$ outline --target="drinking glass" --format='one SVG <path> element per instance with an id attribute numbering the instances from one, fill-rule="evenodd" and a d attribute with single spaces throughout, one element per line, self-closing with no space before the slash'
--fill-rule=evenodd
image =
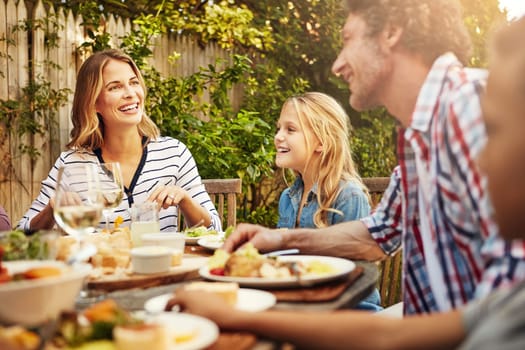
<path id="1" fill-rule="evenodd" d="M 146 233 L 156 233 L 160 232 L 159 209 L 156 202 L 145 202 L 143 203 L 134 203 L 131 209 L 131 235 L 132 245 L 135 247 L 142 245 L 141 236 Z"/>
<path id="2" fill-rule="evenodd" d="M 114 163 L 101 163 L 100 166 L 99 178 L 103 201 L 103 208 L 102 212 L 105 220 L 105 227 L 108 232 L 110 230 L 109 223 L 109 216 L 111 215 L 115 208 L 119 206 L 123 197 L 123 180 L 120 164 L 116 162 Z"/>
<path id="3" fill-rule="evenodd" d="M 72 248 L 72 256 L 78 252 L 89 247 L 84 247 L 84 239 L 87 234 L 94 232 L 100 221 L 103 205 L 103 198 L 100 185 L 99 170 L 95 164 L 87 163 L 82 164 L 71 164 L 63 166 L 58 170 L 57 183 L 54 201 L 54 217 L 57 224 L 61 228 L 68 234 L 76 238 L 76 250 Z M 83 287 L 77 299 L 77 305 L 88 305 L 100 298 L 100 295 L 92 295 L 84 283 Z"/>
<path id="4" fill-rule="evenodd" d="M 99 223 L 103 205 L 99 178 L 97 168 L 94 164 L 87 163 L 85 164 L 71 164 L 60 167 L 58 171 L 56 191 L 54 201 L 54 217 L 56 222 L 66 233 L 75 237 L 80 242 L 83 236 L 94 231 Z"/>

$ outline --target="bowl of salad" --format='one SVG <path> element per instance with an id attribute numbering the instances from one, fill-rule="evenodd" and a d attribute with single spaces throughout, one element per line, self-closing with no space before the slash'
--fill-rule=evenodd
<path id="1" fill-rule="evenodd" d="M 30 235 L 26 235 L 22 230 L 13 230 L 9 231 L 0 231 L 0 246 L 3 251 L 3 261 L 28 260 L 55 260 L 57 252 L 57 247 L 56 243 L 60 234 L 58 231 L 51 230 L 43 231 L 38 231 Z"/>

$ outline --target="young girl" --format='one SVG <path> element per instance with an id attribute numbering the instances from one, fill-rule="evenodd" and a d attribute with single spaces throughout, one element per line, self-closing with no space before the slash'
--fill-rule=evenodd
<path id="1" fill-rule="evenodd" d="M 324 227 L 345 221 L 356 220 L 369 214 L 370 209 L 368 192 L 355 168 L 348 139 L 349 119 L 344 110 L 333 98 L 323 93 L 311 92 L 288 99 L 284 104 L 277 125 L 277 131 L 274 140 L 277 151 L 276 165 L 293 171 L 297 176 L 295 182 L 282 193 L 279 204 L 279 228 L 316 227 Z"/>
<path id="2" fill-rule="evenodd" d="M 277 226 L 281 228 L 305 228 L 324 227 L 347 221 L 356 220 L 369 214 L 370 208 L 368 192 L 355 168 L 348 139 L 349 119 L 343 108 L 330 96 L 317 92 L 311 92 L 288 99 L 284 104 L 277 125 L 277 132 L 274 139 L 277 152 L 276 165 L 293 171 L 297 176 L 295 182 L 281 194 L 279 205 L 279 220 Z M 359 309 L 380 310 L 379 294 L 377 290 L 357 306 Z"/>

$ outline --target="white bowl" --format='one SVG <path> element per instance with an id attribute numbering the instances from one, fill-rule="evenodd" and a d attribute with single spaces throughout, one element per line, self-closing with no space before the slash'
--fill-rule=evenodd
<path id="1" fill-rule="evenodd" d="M 13 281 L 0 284 L 0 298 L 2 305 L 0 309 L 0 323 L 13 324 L 19 324 L 25 326 L 36 326 L 59 316 L 61 311 L 74 309 L 76 298 L 82 286 L 84 278 L 91 272 L 91 266 L 87 264 L 77 264 L 73 266 L 69 266 L 62 262 L 51 260 L 20 260 L 22 261 L 3 262 L 2 265 L 8 269 L 10 275 L 26 271 L 31 268 L 49 266 L 62 269 L 62 275 L 29 280 Z"/>
<path id="2" fill-rule="evenodd" d="M 169 248 L 183 252 L 185 245 L 185 235 L 175 232 L 159 232 L 157 233 L 151 233 L 143 234 L 141 238 L 144 246 L 150 246 L 152 245 L 169 247 Z"/>
<path id="3" fill-rule="evenodd" d="M 172 251 L 172 259 L 171 266 L 176 266 L 181 264 L 184 252 L 185 244 L 185 236 L 182 234 L 174 232 L 160 232 L 158 233 L 151 233 L 142 235 L 142 244 L 145 246 L 164 246 L 170 248 Z"/>
<path id="4" fill-rule="evenodd" d="M 172 250 L 167 247 L 154 245 L 156 246 L 144 246 L 133 248 L 131 250 L 132 269 L 134 273 L 143 274 L 150 274 L 161 273 L 169 271 L 171 265 L 172 255 Z"/>

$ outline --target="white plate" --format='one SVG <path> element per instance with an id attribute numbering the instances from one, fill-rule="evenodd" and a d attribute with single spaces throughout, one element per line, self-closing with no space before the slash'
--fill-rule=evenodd
<path id="1" fill-rule="evenodd" d="M 239 277 L 214 275 L 209 272 L 208 266 L 204 266 L 199 269 L 200 276 L 209 280 L 225 282 L 236 282 L 245 287 L 271 288 L 286 287 L 294 287 L 309 286 L 336 279 L 348 274 L 356 267 L 355 263 L 349 260 L 341 258 L 322 256 L 296 255 L 292 256 L 281 256 L 277 258 L 282 261 L 301 261 L 306 263 L 310 261 L 316 260 L 322 263 L 330 264 L 336 270 L 334 273 L 318 275 L 306 275 L 299 278 L 295 277 L 275 278 L 249 277 Z"/>
<path id="2" fill-rule="evenodd" d="M 237 303 L 234 307 L 240 310 L 255 312 L 266 310 L 274 306 L 276 302 L 276 297 L 271 293 L 259 290 L 240 288 L 238 291 L 238 296 Z M 164 311 L 165 306 L 169 300 L 173 295 L 172 293 L 168 293 L 151 298 L 146 301 L 143 308 L 149 313 L 156 314 Z"/>
<path id="3" fill-rule="evenodd" d="M 207 236 L 200 238 L 197 242 L 197 244 L 203 247 L 211 250 L 215 250 L 219 248 L 224 244 L 224 240 L 223 236 L 215 235 L 209 235 L 211 236 Z"/>
<path id="4" fill-rule="evenodd" d="M 218 235 L 203 235 L 195 237 L 190 237 L 185 235 L 187 234 L 181 233 L 184 235 L 185 239 L 185 243 L 189 245 L 197 245 L 199 240 L 206 237 L 221 237 Z"/>
<path id="5" fill-rule="evenodd" d="M 180 342 L 172 342 L 168 344 L 168 350 L 193 350 L 202 349 L 214 343 L 217 339 L 219 335 L 219 330 L 217 325 L 213 322 L 203 317 L 188 314 L 168 312 L 170 313 L 161 313 L 148 317 L 146 321 L 160 324 L 166 327 L 168 339 L 175 339 L 179 337 L 190 338 Z"/>

